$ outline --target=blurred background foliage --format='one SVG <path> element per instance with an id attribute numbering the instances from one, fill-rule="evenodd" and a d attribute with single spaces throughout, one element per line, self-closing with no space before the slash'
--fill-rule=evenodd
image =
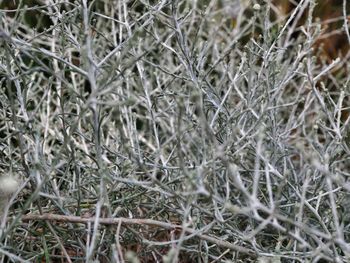
<path id="1" fill-rule="evenodd" d="M 321 49 L 320 59 L 327 59 L 329 61 L 339 56 L 345 56 L 349 49 L 349 45 L 346 34 L 343 27 L 344 23 L 343 18 L 343 0 L 316 0 L 316 5 L 313 12 L 313 21 L 320 23 L 322 34 L 318 41 L 315 43 L 315 47 Z M 16 24 L 23 23 L 34 30 L 39 33 L 50 28 L 53 24 L 48 13 L 39 7 L 47 4 L 42 0 L 2 0 L 0 3 L 0 9 L 7 10 L 14 10 L 11 12 L 1 12 L 1 15 L 6 15 L 11 17 L 20 16 L 20 18 L 14 19 L 13 30 L 16 28 Z M 276 22 L 285 20 L 294 10 L 301 0 L 269 0 L 271 11 L 271 20 Z M 227 21 L 228 27 L 234 28 L 236 24 L 237 14 L 237 10 L 233 10 L 229 0 L 216 1 L 217 5 L 216 9 L 218 14 L 217 21 Z M 142 14 L 145 10 L 145 5 L 136 0 L 130 1 L 129 6 L 137 13 Z M 104 12 L 105 0 L 91 1 L 91 11 Z M 308 9 L 306 9 L 303 15 L 297 18 L 297 24 L 300 26 L 305 24 L 308 16 Z M 204 10 L 207 5 L 212 1 L 206 0 L 198 2 L 198 7 Z M 253 17 L 253 10 L 247 7 L 244 15 L 248 17 Z M 255 1 L 242 0 L 242 5 L 253 5 Z M 179 6 L 179 10 L 188 8 L 186 4 Z M 255 2 L 265 5 L 267 1 L 259 0 Z M 350 5 L 346 4 L 346 13 L 348 14 L 350 10 Z M 249 40 L 250 36 L 243 38 L 241 41 L 245 42 Z M 150 6 L 154 4 L 158 1 L 149 1 Z M 69 5 L 65 4 L 61 7 L 69 9 Z M 21 12 L 15 12 L 21 7 Z M 227 16 L 225 19 L 221 16 Z M 258 33 L 263 30 L 257 30 Z M 213 21 L 215 23 L 215 15 Z"/>

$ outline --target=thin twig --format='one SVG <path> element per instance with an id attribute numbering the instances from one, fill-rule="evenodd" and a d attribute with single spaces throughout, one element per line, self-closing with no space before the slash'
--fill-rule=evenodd
<path id="1" fill-rule="evenodd" d="M 129 225 L 144 225 L 155 226 L 160 227 L 166 229 L 181 229 L 188 233 L 192 234 L 196 232 L 196 230 L 191 228 L 184 228 L 180 225 L 149 219 L 138 219 L 124 218 L 120 217 L 118 218 L 99 218 L 98 222 L 102 225 L 114 225 L 118 226 L 118 224 Z M 22 216 L 22 221 L 42 220 L 47 221 L 54 221 L 74 223 L 82 223 L 86 224 L 95 222 L 96 218 L 94 217 L 85 218 L 77 216 L 69 216 L 54 214 L 44 214 L 40 215 L 34 214 L 30 214 Z M 201 239 L 216 244 L 217 246 L 233 250 L 241 253 L 248 254 L 252 256 L 257 256 L 257 252 L 253 250 L 246 248 L 242 246 L 236 245 L 226 241 L 217 239 L 217 238 L 202 234 L 197 234 L 196 236 Z"/>

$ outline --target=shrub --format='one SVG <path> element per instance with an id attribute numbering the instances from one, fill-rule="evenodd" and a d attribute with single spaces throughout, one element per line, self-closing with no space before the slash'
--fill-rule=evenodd
<path id="1" fill-rule="evenodd" d="M 0 252 L 3 261 L 92 262 L 250 262 L 305 262 L 348 261 L 350 252 L 349 241 L 348 183 L 349 169 L 349 95 L 346 54 L 332 61 L 322 58 L 317 40 L 322 33 L 320 23 L 313 19 L 314 1 L 301 1 L 284 17 L 273 20 L 273 4 L 243 1 L 83 1 L 10 1 L 2 4 L 1 19 L 1 61 L 0 74 L 1 132 L 1 173 L 16 174 L 21 180 L 20 190 L 10 199 L 11 211 L 2 219 Z M 349 36 L 345 7 L 338 17 L 345 35 Z M 306 20 L 295 23 L 304 14 Z"/>

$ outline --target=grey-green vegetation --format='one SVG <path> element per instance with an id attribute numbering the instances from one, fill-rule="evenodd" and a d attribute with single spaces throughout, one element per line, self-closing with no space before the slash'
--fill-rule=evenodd
<path id="1" fill-rule="evenodd" d="M 8 212 L 1 222 L 0 262 L 350 262 L 349 153 L 349 78 L 345 73 L 349 65 L 346 56 L 329 63 L 320 59 L 312 48 L 320 32 L 320 26 L 312 17 L 313 0 L 303 0 L 289 16 L 271 20 L 271 1 L 120 0 L 72 1 L 39 0 L 35 1 L 8 0 L 1 4 L 0 18 L 0 121 L 1 173 L 17 175 L 21 189 L 9 197 Z M 293 22 L 294 18 L 307 11 L 309 18 L 302 27 Z M 339 17 L 344 24 L 343 30 L 348 33 L 347 17 Z"/>

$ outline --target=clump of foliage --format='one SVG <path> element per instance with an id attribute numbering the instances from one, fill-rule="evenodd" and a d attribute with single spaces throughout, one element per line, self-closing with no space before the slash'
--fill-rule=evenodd
<path id="1" fill-rule="evenodd" d="M 65 1 L 23 1 L 2 2 L 0 34 L 0 103 L 1 173 L 17 176 L 21 182 L 19 189 L 9 200 L 0 228 L 0 252 L 2 262 L 243 262 L 339 262 L 350 260 L 349 231 L 350 226 L 348 178 L 350 174 L 349 97 L 347 46 L 337 55 L 326 56 L 322 39 L 328 38 L 323 27 L 328 22 L 313 18 L 318 1 L 303 0 L 280 15 L 277 1 L 116 1 L 98 0 Z M 350 43 L 346 1 L 335 19 L 341 24 L 335 31 L 345 36 L 346 46 Z"/>

